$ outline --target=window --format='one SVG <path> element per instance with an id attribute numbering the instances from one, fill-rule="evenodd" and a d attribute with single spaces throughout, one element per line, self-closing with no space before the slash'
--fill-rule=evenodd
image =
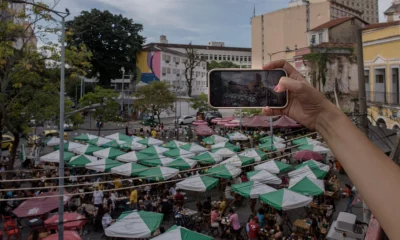
<path id="1" fill-rule="evenodd" d="M 206 61 L 207 60 L 209 60 L 209 55 L 207 53 L 205 56 Z"/>
<path id="2" fill-rule="evenodd" d="M 364 76 L 366 85 L 367 84 L 369 84 L 369 80 L 370 76 L 369 72 L 371 71 L 367 70 L 364 70 Z"/>
<path id="3" fill-rule="evenodd" d="M 166 59 L 165 60 L 167 63 L 171 61 L 171 56 L 170 55 L 166 55 Z"/>
<path id="4" fill-rule="evenodd" d="M 221 55 L 217 56 L 220 58 L 218 60 L 222 61 L 220 60 L 222 60 L 222 56 Z"/>
<path id="5" fill-rule="evenodd" d="M 244 61 L 243 60 L 243 56 L 240 56 L 240 62 Z"/>
<path id="6" fill-rule="evenodd" d="M 311 43 L 312 45 L 316 43 L 316 35 L 312 35 L 311 39 Z"/>
<path id="7" fill-rule="evenodd" d="M 167 68 L 167 74 L 170 74 L 171 72 L 171 68 Z"/>
<path id="8" fill-rule="evenodd" d="M 166 67 L 162 67 L 162 74 L 165 75 L 166 73 Z"/>
<path id="9" fill-rule="evenodd" d="M 323 33 L 321 33 L 323 32 L 319 33 L 319 43 L 322 43 L 323 41 Z"/>
<path id="10" fill-rule="evenodd" d="M 239 61 L 239 57 L 237 55 L 236 57 L 236 61 Z"/>
<path id="11" fill-rule="evenodd" d="M 394 84 L 398 84 L 399 80 L 399 68 L 393 68 L 391 69 L 392 71 L 392 83 Z"/>
<path id="12" fill-rule="evenodd" d="M 244 62 L 247 62 L 247 56 L 244 57 Z"/>
<path id="13" fill-rule="evenodd" d="M 248 59 L 249 62 L 251 62 L 251 56 L 249 56 Z"/>
<path id="14" fill-rule="evenodd" d="M 227 55 L 227 60 L 230 61 L 231 57 L 230 55 Z"/>
<path id="15" fill-rule="evenodd" d="M 223 55 L 223 60 L 226 61 L 226 55 Z"/>
<path id="16" fill-rule="evenodd" d="M 380 75 L 376 75 L 375 78 L 375 82 L 378 83 L 384 83 L 384 75 L 382 74 L 378 74 Z"/>
<path id="17" fill-rule="evenodd" d="M 166 60 L 166 55 L 164 54 L 162 54 L 162 60 L 166 61 L 164 60 Z"/>

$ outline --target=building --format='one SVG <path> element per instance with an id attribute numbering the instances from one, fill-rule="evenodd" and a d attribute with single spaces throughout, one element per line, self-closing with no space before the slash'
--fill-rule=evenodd
<path id="1" fill-rule="evenodd" d="M 396 21 L 400 20 L 400 0 L 393 0 L 391 7 L 384 12 L 384 13 L 387 18 L 387 22 Z"/>
<path id="2" fill-rule="evenodd" d="M 304 0 L 292 0 L 287 8 L 283 9 L 258 16 L 254 16 L 251 21 L 252 29 L 252 68 L 259 68 L 266 63 L 272 60 L 285 59 L 292 61 L 295 50 L 305 48 L 310 45 L 306 35 L 308 31 L 320 25 L 334 19 L 346 17 L 361 17 L 362 12 L 332 0 L 318 1 L 311 3 Z"/>
<path id="3" fill-rule="evenodd" d="M 178 44 L 168 43 L 166 36 L 162 35 L 160 38 L 160 43 L 150 43 L 144 46 L 148 47 L 156 45 L 159 47 L 167 48 L 185 54 L 187 48 L 191 47 L 195 49 L 199 55 L 203 57 L 207 62 L 215 61 L 219 62 L 224 61 L 229 61 L 234 63 L 245 68 L 250 68 L 252 64 L 252 56 L 251 48 L 229 47 L 225 46 L 224 42 L 211 42 L 207 45 Z"/>

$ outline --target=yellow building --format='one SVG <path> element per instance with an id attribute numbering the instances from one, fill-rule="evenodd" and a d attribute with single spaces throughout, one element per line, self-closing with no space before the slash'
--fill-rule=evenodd
<path id="1" fill-rule="evenodd" d="M 400 21 L 392 21 L 383 23 L 373 24 L 363 29 L 363 46 L 366 89 L 367 93 L 368 113 L 368 118 L 373 125 L 379 125 L 391 129 L 400 129 L 400 80 L 399 76 L 400 66 Z"/>

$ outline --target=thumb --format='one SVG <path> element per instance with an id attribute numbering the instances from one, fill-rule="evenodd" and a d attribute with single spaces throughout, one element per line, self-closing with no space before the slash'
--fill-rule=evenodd
<path id="1" fill-rule="evenodd" d="M 295 80 L 287 77 L 282 77 L 279 82 L 277 86 L 274 88 L 275 92 L 283 92 L 287 90 L 291 92 L 298 93 L 304 90 L 305 85 L 307 84 L 309 84 L 304 81 Z"/>

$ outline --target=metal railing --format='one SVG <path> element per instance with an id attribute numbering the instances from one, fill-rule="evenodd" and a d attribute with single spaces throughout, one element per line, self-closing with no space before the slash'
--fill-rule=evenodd
<path id="1" fill-rule="evenodd" d="M 400 93 L 388 92 L 382 92 L 370 91 L 366 91 L 366 98 L 367 102 L 374 103 L 380 103 L 390 105 L 400 105 Z"/>

